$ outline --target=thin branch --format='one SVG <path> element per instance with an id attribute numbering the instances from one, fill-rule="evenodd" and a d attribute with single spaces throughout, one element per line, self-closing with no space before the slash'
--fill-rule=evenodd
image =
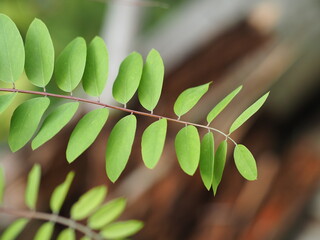
<path id="1" fill-rule="evenodd" d="M 150 113 L 133 110 L 122 107 L 114 106 L 95 101 L 90 100 L 76 97 L 56 94 L 46 92 L 42 92 L 25 90 L 16 89 L 4 88 L 0 88 L 0 92 L 14 92 L 28 94 L 46 96 L 67 99 L 75 101 L 87 103 L 101 106 L 122 111 L 128 112 L 132 114 L 145 116 L 160 119 L 165 119 L 169 121 L 178 123 L 186 125 L 191 125 L 197 127 L 202 128 L 216 132 L 224 136 L 228 139 L 232 141 L 236 146 L 238 144 L 227 134 L 217 129 L 212 127 L 194 123 L 189 122 L 162 116 Z"/>
<path id="2" fill-rule="evenodd" d="M 169 4 L 163 2 L 157 1 L 151 1 L 133 0 L 90 0 L 92 1 L 101 2 L 105 3 L 109 1 L 117 2 L 127 4 L 139 6 L 144 7 L 155 7 L 159 8 L 168 9 L 169 8 Z"/>

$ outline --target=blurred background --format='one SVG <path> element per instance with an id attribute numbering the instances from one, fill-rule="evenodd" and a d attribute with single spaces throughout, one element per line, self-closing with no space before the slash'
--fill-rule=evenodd
<path id="1" fill-rule="evenodd" d="M 147 240 L 280 240 L 320 240 L 320 11 L 320 0 L 177 0 L 173 1 L 117 0 L 0 0 L 0 12 L 8 15 L 13 19 L 24 37 L 30 22 L 36 17 L 42 19 L 47 25 L 51 33 L 57 55 L 72 38 L 81 35 L 89 42 L 96 34 L 102 36 L 105 40 L 110 53 L 110 73 L 106 90 L 102 97 L 102 102 L 115 104 L 111 94 L 112 83 L 117 73 L 120 62 L 132 51 L 139 51 L 145 57 L 151 48 L 158 49 L 165 61 L 166 73 L 162 97 L 155 111 L 156 114 L 173 117 L 173 104 L 176 98 L 184 89 L 213 81 L 209 91 L 193 110 L 182 118 L 185 120 L 205 124 L 205 116 L 223 97 L 240 85 L 244 86 L 243 90 L 221 115 L 211 125 L 226 132 L 236 117 L 262 94 L 271 90 L 270 97 L 262 109 L 249 121 L 231 136 L 238 142 L 245 144 L 253 153 L 257 160 L 259 175 L 258 181 L 247 182 L 239 174 L 234 165 L 232 154 L 233 145 L 229 144 L 229 156 L 221 184 L 215 197 L 204 188 L 198 172 L 192 177 L 188 176 L 179 168 L 173 147 L 174 137 L 183 126 L 170 122 L 164 153 L 157 167 L 152 171 L 143 166 L 140 150 L 141 133 L 153 120 L 138 116 L 138 129 L 133 151 L 126 170 L 116 184 L 111 184 L 105 174 L 105 145 L 110 131 L 116 122 L 125 113 L 114 111 L 95 143 L 74 164 L 68 165 L 65 158 L 65 152 L 69 136 L 77 121 L 91 107 L 84 104 L 77 118 L 47 144 L 35 151 L 28 146 L 14 154 L 10 152 L 6 141 L 10 119 L 14 106 L 0 116 L 0 164 L 5 168 L 7 179 L 6 203 L 17 208 L 24 208 L 23 197 L 27 174 L 34 163 L 41 163 L 43 174 L 38 210 L 49 211 L 48 203 L 53 187 L 63 181 L 67 172 L 73 168 L 76 172 L 76 178 L 66 204 L 65 210 L 86 190 L 99 184 L 106 184 L 109 188 L 109 199 L 124 195 L 128 200 L 128 208 L 122 219 L 136 218 L 145 221 L 145 228 L 132 239 Z M 34 221 L 19 239 L 31 239 L 41 222 Z M 0 214 L 0 228 L 7 226 L 13 218 Z M 17 84 L 18 88 L 32 88 L 23 77 Z M 135 97 L 130 103 L 129 108 L 143 110 Z M 58 92 L 53 82 L 49 87 L 51 91 Z M 222 140 L 219 135 L 215 135 L 216 144 Z M 80 96 L 84 93 L 80 88 L 76 94 Z M 21 96 L 15 104 L 29 96 Z"/>

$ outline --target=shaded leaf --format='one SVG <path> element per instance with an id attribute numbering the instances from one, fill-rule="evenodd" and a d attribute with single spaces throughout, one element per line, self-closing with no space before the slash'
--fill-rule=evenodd
<path id="1" fill-rule="evenodd" d="M 57 84 L 60 89 L 66 92 L 72 92 L 78 85 L 83 75 L 85 67 L 86 59 L 86 44 L 84 39 L 80 37 L 76 37 L 73 41 L 69 43 L 59 56 L 56 63 L 55 74 L 55 80 Z"/>
<path id="2" fill-rule="evenodd" d="M 0 207 L 3 203 L 4 194 L 5 188 L 5 175 L 4 171 L 2 167 L 0 167 Z"/>
<path id="3" fill-rule="evenodd" d="M 118 222 L 114 223 L 107 226 L 99 233 L 104 237 L 110 239 L 119 239 L 128 237 L 133 235 L 140 231 L 143 227 L 143 223 L 141 221 L 133 220 L 128 220 L 130 221 Z"/>
<path id="4" fill-rule="evenodd" d="M 137 122 L 135 115 L 128 115 L 117 122 L 117 123 L 114 127 L 111 132 L 107 143 L 106 154 L 106 169 L 107 175 L 112 182 L 115 182 L 119 177 L 123 170 L 124 170 L 129 158 L 131 152 L 136 130 Z"/>
<path id="5" fill-rule="evenodd" d="M 69 163 L 73 162 L 76 158 L 84 152 L 95 140 L 105 124 L 108 118 L 109 114 L 109 110 L 105 108 L 96 109 L 86 114 L 78 123 L 72 133 L 69 140 L 66 153 L 67 159 Z"/>
<path id="6" fill-rule="evenodd" d="M 127 57 L 123 61 L 120 66 L 118 75 L 113 85 L 112 91 L 114 99 L 120 103 L 125 104 L 132 98 L 138 88 L 142 73 L 143 65 L 143 60 L 141 55 L 137 52 L 133 52 Z"/>
<path id="7" fill-rule="evenodd" d="M 25 53 L 26 55 L 25 70 L 29 80 L 36 86 L 41 87 L 45 87 L 49 83 L 53 73 L 54 65 L 54 49 L 52 40 L 49 32 L 46 26 L 42 21 L 38 19 L 34 19 L 29 28 L 26 35 L 25 44 Z"/>
<path id="8" fill-rule="evenodd" d="M 50 240 L 53 233 L 54 227 L 54 223 L 50 222 L 45 222 L 47 223 L 42 224 L 40 228 L 38 230 L 34 238 L 34 240 Z"/>
<path id="9" fill-rule="evenodd" d="M 18 93 L 10 93 L 8 94 L 0 95 L 0 113 L 4 112 L 10 105 L 13 101 L 17 94 Z"/>
<path id="10" fill-rule="evenodd" d="M 111 201 L 107 203 L 98 209 L 88 220 L 88 225 L 93 229 L 100 229 L 102 228 L 119 217 L 124 210 L 126 205 L 126 200 L 123 198 L 119 198 Z"/>
<path id="11" fill-rule="evenodd" d="M 229 133 L 229 134 L 233 132 L 237 129 L 244 123 L 254 114 L 260 109 L 266 100 L 269 94 L 269 92 L 268 92 L 260 98 L 248 108 L 234 121 L 230 128 Z"/>
<path id="12" fill-rule="evenodd" d="M 32 137 L 35 132 L 44 113 L 48 107 L 50 103 L 49 98 L 45 97 L 41 97 L 37 98 L 34 98 L 26 101 L 16 108 L 11 119 L 10 129 L 8 142 L 10 147 L 13 152 L 15 152 L 23 147 Z"/>
<path id="13" fill-rule="evenodd" d="M 206 92 L 208 91 L 209 85 L 212 83 L 210 82 L 199 86 L 187 89 L 180 94 L 175 102 L 174 107 L 174 111 L 177 116 L 180 117 L 192 109 Z"/>
<path id="14" fill-rule="evenodd" d="M 107 80 L 109 66 L 108 68 L 109 61 L 108 52 L 105 43 L 103 39 L 99 37 L 95 37 L 91 42 L 88 47 L 86 65 L 85 70 L 82 81 L 83 87 L 85 91 L 88 95 L 99 97 L 104 90 Z"/>
<path id="15" fill-rule="evenodd" d="M 252 154 L 244 145 L 239 144 L 235 147 L 234 152 L 234 158 L 236 166 L 238 170 L 243 177 L 248 180 L 256 180 L 258 175 L 257 170 L 256 162 Z"/>
<path id="16" fill-rule="evenodd" d="M 214 169 L 212 186 L 214 194 L 215 196 L 217 191 L 217 190 L 222 178 L 223 173 L 226 161 L 227 151 L 227 143 L 226 141 L 222 141 L 219 145 L 215 154 L 214 161 Z"/>
<path id="17" fill-rule="evenodd" d="M 28 219 L 21 218 L 15 221 L 8 227 L 6 229 L 3 233 L 0 238 L 2 240 L 13 240 L 17 238 L 17 237 L 23 230 L 27 224 L 28 223 Z"/>
<path id="18" fill-rule="evenodd" d="M 166 137 L 167 127 L 167 121 L 166 119 L 162 119 L 153 123 L 149 126 L 147 127 L 142 136 L 141 146 L 142 156 L 144 162 L 147 167 L 151 169 L 155 167 L 159 160 L 163 151 L 165 141 Z"/>
<path id="19" fill-rule="evenodd" d="M 69 172 L 64 182 L 58 186 L 56 187 L 51 196 L 50 203 L 50 207 L 52 212 L 57 214 L 60 210 L 68 192 L 72 182 L 74 178 L 74 172 Z"/>
<path id="20" fill-rule="evenodd" d="M 24 68 L 25 56 L 24 46 L 22 38 L 19 31 L 16 26 L 14 22 L 7 16 L 3 14 L 0 14 L 0 50 L 1 48 L 0 55 L 0 80 L 7 82 L 14 82 L 18 80 L 23 72 Z"/>
<path id="21" fill-rule="evenodd" d="M 69 102 L 71 103 L 66 103 L 58 107 L 51 113 L 47 116 L 42 125 L 36 137 L 33 139 L 32 144 L 32 149 L 35 150 L 56 135 L 72 118 L 76 112 L 79 106 L 79 102 Z"/>
<path id="22" fill-rule="evenodd" d="M 193 126 L 189 125 L 181 129 L 178 133 L 175 139 L 175 148 L 177 157 L 180 165 L 184 172 L 188 174 L 189 175 L 193 175 L 195 172 L 198 166 L 200 157 L 200 139 L 197 128 Z"/>
<path id="23" fill-rule="evenodd" d="M 57 238 L 57 240 L 75 240 L 76 238 L 76 236 L 74 230 L 69 228 L 67 228 L 62 231 L 60 233 Z"/>
<path id="24" fill-rule="evenodd" d="M 202 180 L 207 190 L 210 190 L 212 184 L 214 167 L 214 137 L 212 132 L 208 132 L 203 138 L 201 143 L 200 164 L 200 172 Z"/>
<path id="25" fill-rule="evenodd" d="M 41 168 L 39 164 L 35 164 L 29 173 L 28 178 L 25 195 L 25 201 L 27 206 L 32 210 L 34 210 L 35 209 L 38 196 L 39 188 L 41 177 Z"/>
<path id="26" fill-rule="evenodd" d="M 156 106 L 160 98 L 163 83 L 164 75 L 164 66 L 163 61 L 158 51 L 152 49 L 149 53 L 145 62 L 140 83 L 138 90 L 138 97 L 141 104 L 146 110 L 152 111 Z"/>
<path id="27" fill-rule="evenodd" d="M 209 125 L 220 113 L 221 113 L 234 98 L 241 90 L 242 88 L 242 86 L 239 86 L 238 88 L 233 91 L 228 95 L 221 101 L 211 110 L 207 116 L 207 121 Z"/>

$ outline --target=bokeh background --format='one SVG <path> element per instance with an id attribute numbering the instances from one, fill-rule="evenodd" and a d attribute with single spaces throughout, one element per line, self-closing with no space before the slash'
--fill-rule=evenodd
<path id="1" fill-rule="evenodd" d="M 205 116 L 217 102 L 242 83 L 243 90 L 224 112 L 213 122 L 213 126 L 226 132 L 232 122 L 243 110 L 264 93 L 271 90 L 270 96 L 264 107 L 249 121 L 231 136 L 250 148 L 258 161 L 259 179 L 253 182 L 244 181 L 235 168 L 232 156 L 233 145 L 229 144 L 229 156 L 221 185 L 215 197 L 203 187 L 198 171 L 193 178 L 184 174 L 178 165 L 173 146 L 175 135 L 182 126 L 174 123 L 169 124 L 167 141 L 163 155 L 157 167 L 152 171 L 143 166 L 140 150 L 141 133 L 152 120 L 144 117 L 138 117 L 138 129 L 133 151 L 126 170 L 116 184 L 111 184 L 105 174 L 104 151 L 109 133 L 115 123 L 125 113 L 114 111 L 95 143 L 77 161 L 70 165 L 64 160 L 68 138 L 77 121 L 91 107 L 85 104 L 74 121 L 53 139 L 35 152 L 28 146 L 14 154 L 10 152 L 6 141 L 10 117 L 14 106 L 0 116 L 0 163 L 5 169 L 7 177 L 6 204 L 18 208 L 24 208 L 23 197 L 27 174 L 34 163 L 41 163 L 43 174 L 38 210 L 49 211 L 48 202 L 54 186 L 62 182 L 67 172 L 72 169 L 76 171 L 76 177 L 63 214 L 68 215 L 67 209 L 81 194 L 91 187 L 105 183 L 109 189 L 109 199 L 124 195 L 128 200 L 128 208 L 122 219 L 136 218 L 145 221 L 145 228 L 132 239 L 147 240 L 280 240 L 320 240 L 320 86 L 320 0 L 174 0 L 163 0 L 159 2 L 136 0 L 0 0 L 0 12 L 9 15 L 16 23 L 24 37 L 30 22 L 36 17 L 42 19 L 47 25 L 51 33 L 57 55 L 72 38 L 81 35 L 89 42 L 96 34 L 102 36 L 105 40 L 110 53 L 110 74 L 106 91 L 102 97 L 102 102 L 115 104 L 111 94 L 111 87 L 121 61 L 132 51 L 139 51 L 145 56 L 151 48 L 157 49 L 164 58 L 166 73 L 162 97 L 154 113 L 174 118 L 173 104 L 177 96 L 186 88 L 213 81 L 210 90 L 194 109 L 183 118 L 189 121 L 205 124 Z M 33 221 L 19 239 L 31 239 L 41 222 Z M 0 228 L 7 226 L 13 218 L 0 214 Z M 31 88 L 23 76 L 17 84 L 18 88 Z M 130 103 L 129 108 L 143 110 L 135 97 Z M 48 90 L 58 92 L 56 85 L 52 83 Z M 15 105 L 20 101 L 31 96 L 20 96 Z M 223 139 L 217 134 L 215 138 L 217 143 Z M 76 94 L 80 97 L 83 93 L 80 87 Z"/>

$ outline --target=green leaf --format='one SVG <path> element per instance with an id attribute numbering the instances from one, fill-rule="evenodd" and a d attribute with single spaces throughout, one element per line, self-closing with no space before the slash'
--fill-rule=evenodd
<path id="1" fill-rule="evenodd" d="M 240 127 L 243 123 L 244 123 L 254 114 L 260 109 L 266 100 L 269 94 L 269 92 L 268 92 L 260 98 L 248 108 L 234 121 L 230 128 L 229 133 L 230 134 Z"/>
<path id="2" fill-rule="evenodd" d="M 120 66 L 118 75 L 114 83 L 112 91 L 114 99 L 120 103 L 125 104 L 132 98 L 138 88 L 142 73 L 143 65 L 143 60 L 141 55 L 137 52 L 133 52 L 122 62 Z"/>
<path id="3" fill-rule="evenodd" d="M 92 239 L 86 236 L 82 237 L 81 236 L 80 240 L 92 240 Z"/>
<path id="4" fill-rule="evenodd" d="M 76 112 L 79 106 L 79 102 L 69 102 L 71 103 L 66 103 L 58 107 L 51 113 L 50 113 L 44 121 L 36 137 L 33 139 L 32 144 L 32 149 L 35 150 L 56 135 L 72 118 Z"/>
<path id="5" fill-rule="evenodd" d="M 236 166 L 241 175 L 246 179 L 251 181 L 257 179 L 257 174 L 258 176 L 256 162 L 252 154 L 244 145 L 239 144 L 235 147 L 234 152 L 234 157 Z"/>
<path id="6" fill-rule="evenodd" d="M 38 196 L 39 188 L 41 177 L 41 168 L 39 164 L 35 164 L 30 172 L 28 176 L 27 187 L 26 185 L 25 199 L 26 205 L 32 210 L 34 210 L 35 209 Z"/>
<path id="7" fill-rule="evenodd" d="M 111 132 L 107 143 L 106 154 L 106 170 L 108 178 L 114 183 L 118 179 L 123 170 L 124 170 L 129 158 L 134 140 L 136 130 L 137 122 L 135 115 L 128 115 L 117 122 L 117 123 L 114 127 Z"/>
<path id="8" fill-rule="evenodd" d="M 58 214 L 60 210 L 68 192 L 72 182 L 74 178 L 74 172 L 69 172 L 64 182 L 58 186 L 57 186 L 52 194 L 50 201 L 50 207 L 52 212 L 56 214 Z"/>
<path id="9" fill-rule="evenodd" d="M 20 218 L 12 223 L 3 233 L 0 238 L 2 240 L 13 240 L 17 238 L 17 237 L 23 230 L 27 224 L 28 223 L 28 219 Z"/>
<path id="10" fill-rule="evenodd" d="M 10 105 L 13 101 L 17 94 L 18 93 L 10 93 L 8 94 L 0 95 L 0 113 L 4 112 Z"/>
<path id="11" fill-rule="evenodd" d="M 195 172 L 198 166 L 200 157 L 200 139 L 197 128 L 193 126 L 189 125 L 181 129 L 178 133 L 175 139 L 175 144 L 176 154 L 180 165 L 184 172 L 188 174 L 189 175 L 193 175 Z"/>
<path id="12" fill-rule="evenodd" d="M 103 39 L 99 37 L 95 37 L 91 42 L 88 47 L 87 56 L 86 66 L 82 82 L 84 90 L 88 94 L 92 96 L 100 96 L 104 89 L 107 81 L 109 60 L 108 53 L 105 43 Z"/>
<path id="13" fill-rule="evenodd" d="M 54 227 L 54 223 L 50 222 L 45 222 L 47 223 L 42 224 L 40 228 L 38 230 L 34 238 L 34 240 L 50 240 L 53 233 Z"/>
<path id="14" fill-rule="evenodd" d="M 53 73 L 54 65 L 54 49 L 52 40 L 49 32 L 46 26 L 42 21 L 38 19 L 34 19 L 29 28 L 26 35 L 25 44 L 26 57 L 25 68 L 26 74 L 31 82 L 36 86 L 41 87 L 45 87 L 49 83 Z"/>
<path id="15" fill-rule="evenodd" d="M 119 222 L 111 224 L 105 227 L 100 233 L 103 237 L 110 239 L 119 239 L 128 237 L 133 235 L 140 231 L 143 227 L 143 223 L 141 221 L 133 220 L 128 220 L 130 221 Z"/>
<path id="16" fill-rule="evenodd" d="M 207 121 L 209 125 L 220 113 L 221 113 L 234 98 L 241 90 L 242 88 L 242 86 L 239 86 L 238 88 L 233 91 L 228 95 L 221 101 L 211 110 L 207 116 Z"/>
<path id="17" fill-rule="evenodd" d="M 214 195 L 216 195 L 217 190 L 222 178 L 223 173 L 226 161 L 227 151 L 227 143 L 226 141 L 222 141 L 219 145 L 215 154 L 214 161 L 214 169 L 212 185 Z"/>
<path id="18" fill-rule="evenodd" d="M 149 126 L 147 127 L 142 136 L 141 146 L 142 156 L 144 162 L 147 167 L 151 169 L 155 167 L 159 160 L 161 156 L 164 146 L 166 137 L 167 127 L 167 121 L 166 119 L 162 119 L 153 123 Z"/>
<path id="19" fill-rule="evenodd" d="M 138 97 L 141 104 L 146 110 L 152 111 L 156 106 L 160 98 L 163 83 L 164 75 L 164 66 L 163 61 L 158 51 L 152 49 L 149 53 L 147 57 L 145 65 L 143 67 L 143 71 L 142 76 L 138 90 Z"/>
<path id="20" fill-rule="evenodd" d="M 208 190 L 210 190 L 212 183 L 214 167 L 214 137 L 212 132 L 208 132 L 203 138 L 201 143 L 200 164 L 200 171 L 201 177 L 205 186 Z"/>
<path id="21" fill-rule="evenodd" d="M 24 68 L 25 57 L 24 46 L 22 38 L 19 31 L 16 26 L 14 22 L 7 16 L 3 14 L 0 14 L 0 50 L 1 48 L 0 55 L 0 80 L 7 82 L 14 82 L 18 80 L 23 72 Z"/>
<path id="22" fill-rule="evenodd" d="M 62 231 L 60 233 L 57 238 L 57 240 L 75 240 L 76 238 L 76 236 L 74 230 L 69 228 L 67 228 Z"/>
<path id="23" fill-rule="evenodd" d="M 5 175 L 4 171 L 2 167 L 0 167 L 0 207 L 3 203 L 4 194 L 5 188 Z"/>
<path id="24" fill-rule="evenodd" d="M 206 92 L 208 91 L 209 85 L 212 83 L 210 82 L 199 86 L 187 89 L 180 94 L 175 102 L 174 107 L 174 111 L 177 116 L 180 117 L 192 109 Z"/>
<path id="25" fill-rule="evenodd" d="M 105 108 L 96 109 L 86 114 L 78 123 L 72 133 L 68 144 L 66 154 L 68 162 L 71 163 L 89 147 L 95 140 L 105 124 L 108 118 L 109 110 Z"/>
<path id="26" fill-rule="evenodd" d="M 38 98 L 34 98 L 26 101 L 19 106 L 15 110 L 11 119 L 10 129 L 8 142 L 10 147 L 13 152 L 15 152 L 23 147 L 32 137 L 35 132 L 44 113 L 48 107 L 50 103 L 49 98 L 45 97 L 40 97 Z"/>
<path id="27" fill-rule="evenodd" d="M 76 37 L 73 41 L 69 43 L 59 56 L 57 60 L 55 72 L 55 79 L 57 84 L 60 89 L 66 92 L 72 92 L 78 85 L 83 75 L 85 67 L 86 61 L 86 43 L 84 39 L 80 37 Z"/>
<path id="28" fill-rule="evenodd" d="M 71 218 L 75 220 L 82 220 L 86 218 L 94 212 L 101 204 L 104 200 L 106 196 L 107 192 L 107 188 L 104 186 L 99 186 L 90 190 L 81 196 L 79 200 L 72 206 L 71 211 Z"/>
<path id="29" fill-rule="evenodd" d="M 100 229 L 102 228 L 119 217 L 124 210 L 126 205 L 126 200 L 123 198 L 119 198 L 111 201 L 107 203 L 97 210 L 88 220 L 88 225 L 93 229 Z"/>

